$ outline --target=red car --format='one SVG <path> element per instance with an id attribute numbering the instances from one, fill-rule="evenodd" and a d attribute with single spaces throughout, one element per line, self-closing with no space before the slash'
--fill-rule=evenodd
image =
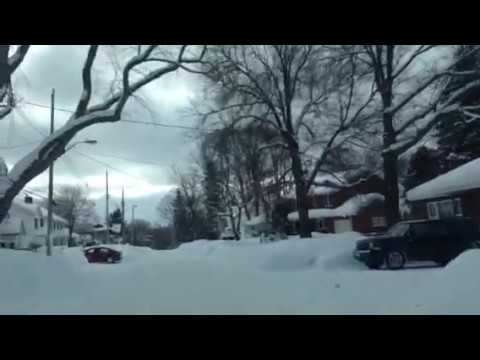
<path id="1" fill-rule="evenodd" d="M 115 263 L 120 262 L 122 258 L 122 254 L 121 252 L 108 247 L 102 246 L 94 246 L 96 247 L 91 247 L 84 250 L 84 253 L 89 263 Z"/>

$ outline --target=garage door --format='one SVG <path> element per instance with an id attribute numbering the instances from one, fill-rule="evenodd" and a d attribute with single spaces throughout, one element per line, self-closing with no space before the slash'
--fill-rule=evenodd
<path id="1" fill-rule="evenodd" d="M 334 225 L 335 233 L 340 233 L 345 232 L 352 231 L 352 223 L 351 219 L 337 219 L 335 220 L 334 221 Z"/>

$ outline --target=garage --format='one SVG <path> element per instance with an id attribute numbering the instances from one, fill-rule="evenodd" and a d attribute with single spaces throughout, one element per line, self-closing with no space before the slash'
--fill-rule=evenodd
<path id="1" fill-rule="evenodd" d="M 348 232 L 353 230 L 352 224 L 352 220 L 349 218 L 345 219 L 335 219 L 334 222 L 334 229 L 335 233 L 339 233 Z"/>

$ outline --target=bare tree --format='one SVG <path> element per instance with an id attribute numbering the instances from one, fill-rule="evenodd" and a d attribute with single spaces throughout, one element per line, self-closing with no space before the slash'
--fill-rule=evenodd
<path id="1" fill-rule="evenodd" d="M 29 49 L 29 45 L 21 45 L 17 47 L 13 54 L 10 54 L 11 45 L 0 45 L 0 119 L 8 115 L 12 110 L 15 105 L 15 99 L 12 87 L 11 80 L 12 75 L 23 61 Z"/>
<path id="2" fill-rule="evenodd" d="M 374 100 L 374 91 L 371 87 L 359 86 L 364 66 L 358 60 L 356 54 L 348 54 L 320 46 L 286 45 L 265 45 L 263 46 L 217 46 L 209 54 L 209 76 L 214 86 L 220 89 L 217 108 L 203 113 L 206 119 L 217 119 L 217 124 L 222 123 L 221 113 L 234 110 L 236 114 L 232 121 L 232 126 L 244 121 L 268 123 L 279 134 L 279 141 L 274 146 L 283 147 L 289 154 L 294 182 L 301 237 L 311 237 L 306 197 L 308 192 L 330 151 L 345 140 L 344 134 L 368 119 L 363 112 Z M 319 155 L 313 165 L 309 168 L 302 162 L 306 146 L 316 146 L 315 151 Z"/>
<path id="3" fill-rule="evenodd" d="M 149 45 L 141 48 L 138 54 L 138 47 L 126 54 L 128 58 L 122 68 L 120 88 L 111 94 L 103 101 L 94 105 L 90 105 L 92 94 L 92 83 L 91 74 L 99 46 L 90 45 L 81 74 L 83 87 L 76 109 L 65 125 L 58 129 L 27 155 L 15 164 L 7 176 L 0 177 L 0 222 L 5 216 L 13 199 L 28 182 L 48 168 L 50 164 L 64 154 L 69 143 L 78 132 L 94 124 L 120 121 L 125 105 L 134 93 L 143 87 L 165 75 L 180 69 L 188 71 L 195 71 L 191 66 L 200 63 L 206 52 L 206 46 L 171 46 L 164 48 L 158 45 Z"/>
<path id="4" fill-rule="evenodd" d="M 80 186 L 65 185 L 58 188 L 58 194 L 54 199 L 54 212 L 68 221 L 68 230 L 69 234 L 68 241 L 69 247 L 72 243 L 72 235 L 77 224 L 85 222 L 94 215 L 94 211 L 95 203 L 88 199 L 88 190 Z"/>
<path id="5" fill-rule="evenodd" d="M 447 51 L 449 47 L 442 47 L 431 45 L 407 46 L 385 45 L 364 45 L 362 58 L 373 70 L 375 82 L 381 101 L 383 137 L 383 167 L 386 185 L 385 193 L 386 197 L 386 210 L 387 220 L 391 225 L 400 219 L 399 204 L 398 173 L 397 165 L 399 157 L 426 136 L 429 132 L 441 119 L 458 110 L 463 96 L 474 89 L 480 87 L 480 76 L 474 77 L 455 91 L 445 96 L 446 85 L 457 76 L 465 75 L 465 71 L 460 73 L 453 70 L 456 63 L 462 59 L 451 61 L 446 60 L 444 66 L 439 65 L 439 57 L 431 58 L 433 51 L 443 50 Z M 478 46 L 471 51 L 479 51 Z M 431 66 L 425 67 L 425 61 Z"/>

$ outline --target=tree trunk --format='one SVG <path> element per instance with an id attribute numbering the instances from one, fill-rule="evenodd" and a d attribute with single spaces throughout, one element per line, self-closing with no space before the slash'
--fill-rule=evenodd
<path id="1" fill-rule="evenodd" d="M 299 216 L 299 233 L 301 238 L 310 238 L 311 236 L 310 222 L 308 214 L 308 210 L 307 195 L 306 187 L 300 155 L 296 149 L 291 150 L 292 160 L 292 172 L 294 177 L 295 183 L 296 201 L 296 205 Z"/>
<path id="2" fill-rule="evenodd" d="M 0 223 L 2 222 L 8 213 L 9 210 L 11 206 L 12 200 L 4 197 L 0 199 Z"/>
<path id="3" fill-rule="evenodd" d="M 69 235 L 68 233 L 67 247 L 72 247 L 73 245 L 73 240 L 72 236 L 73 232 L 73 224 L 68 227 Z"/>
<path id="4" fill-rule="evenodd" d="M 0 45 L 0 104 L 3 100 L 6 95 L 6 90 L 10 84 L 10 68 L 8 64 L 8 59 L 9 45 Z"/>
<path id="5" fill-rule="evenodd" d="M 397 155 L 393 153 L 388 153 L 383 156 L 383 165 L 385 181 L 385 201 L 386 219 L 389 226 L 393 225 L 400 220 L 399 201 L 398 178 Z"/>
<path id="6" fill-rule="evenodd" d="M 387 224 L 390 226 L 394 224 L 400 220 L 399 203 L 398 174 L 398 168 L 397 164 L 398 160 L 398 155 L 393 151 L 389 151 L 383 154 L 383 164 L 385 187 L 385 207 Z M 384 111 L 383 117 L 384 129 L 384 150 L 389 150 L 391 146 L 395 144 L 396 138 L 393 126 L 393 115 L 388 111 Z M 390 106 L 391 102 L 391 98 L 389 98 L 386 105 Z"/>

